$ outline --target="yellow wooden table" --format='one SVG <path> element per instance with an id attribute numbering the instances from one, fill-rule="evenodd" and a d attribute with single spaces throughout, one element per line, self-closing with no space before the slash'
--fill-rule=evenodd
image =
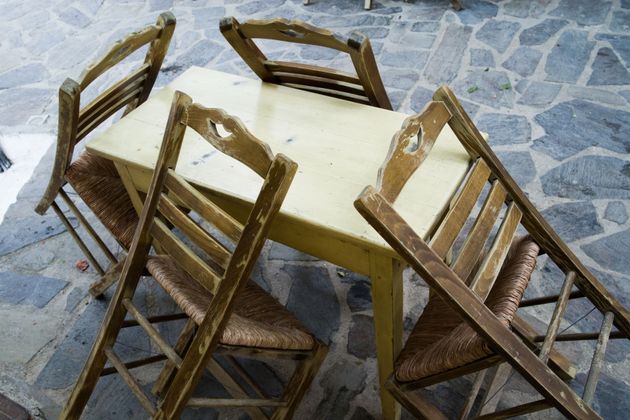
<path id="1" fill-rule="evenodd" d="M 219 107 L 240 118 L 257 137 L 268 143 L 274 153 L 284 153 L 299 164 L 298 172 L 270 234 L 271 239 L 371 278 L 379 374 L 381 383 L 392 373 L 394 360 L 401 347 L 402 333 L 402 264 L 394 252 L 354 209 L 353 202 L 365 186 L 375 183 L 377 172 L 388 150 L 392 136 L 400 127 L 407 115 L 206 69 L 193 67 L 87 145 L 88 151 L 114 160 L 128 188 L 146 191 L 159 150 L 174 90 L 181 90 L 206 107 Z M 396 207 L 419 233 L 427 232 L 443 209 L 467 170 L 470 159 L 447 125 L 431 153 L 397 200 Z M 260 178 L 241 165 L 220 153 L 189 129 L 186 134 L 177 168 L 180 173 L 220 201 L 221 205 L 238 219 L 245 218 L 260 187 Z M 398 418 L 400 410 L 388 392 L 381 388 L 381 399 L 384 417 L 389 419 Z"/>

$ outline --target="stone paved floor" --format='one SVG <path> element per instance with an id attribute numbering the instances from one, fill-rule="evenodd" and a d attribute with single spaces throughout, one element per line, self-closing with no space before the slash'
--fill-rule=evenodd
<path id="1" fill-rule="evenodd" d="M 630 196 L 630 1 L 555 0 L 463 1 L 465 10 L 455 14 L 446 0 L 376 1 L 373 11 L 362 11 L 360 0 L 315 0 L 306 8 L 297 0 L 228 0 L 224 2 L 185 0 L 3 0 L 0 5 L 0 135 L 55 132 L 56 90 L 66 76 L 74 76 L 107 45 L 132 30 L 153 21 L 161 10 L 172 9 L 178 20 L 174 39 L 157 84 L 163 85 L 193 64 L 235 73 L 252 75 L 228 47 L 217 30 L 220 16 L 297 18 L 344 33 L 357 29 L 371 38 L 385 84 L 396 108 L 405 112 L 420 111 L 438 84 L 451 84 L 481 129 L 489 133 L 493 147 L 549 221 L 620 300 L 630 307 L 630 224 L 628 215 Z M 81 253 L 53 215 L 39 217 L 31 211 L 47 180 L 53 153 L 48 152 L 0 226 L 0 391 L 17 399 L 38 417 L 56 416 L 83 362 L 107 303 L 88 298 L 86 288 L 97 277 L 93 269 L 81 273 L 73 267 Z M 366 419 L 378 416 L 378 406 L 369 281 L 275 243 L 266 246 L 255 276 L 331 346 L 331 351 L 297 418 Z M 626 418 L 630 408 L 630 366 L 627 343 L 614 342 L 606 361 L 595 404 L 606 418 Z M 134 418 L 140 416 L 139 404 L 122 393 L 124 385 L 110 378 L 99 385 L 99 395 L 90 402 L 90 418 Z M 407 274 L 405 282 L 405 326 L 409 328 L 427 301 L 427 289 L 423 282 Z M 311 48 L 282 49 L 269 44 L 271 56 L 346 66 L 336 55 Z M 455 413 L 469 384 L 467 379 L 433 389 L 432 397 Z M 548 264 L 539 265 L 531 290 L 538 293 L 559 288 L 556 271 Z M 530 400 L 533 394 L 518 376 L 511 377 L 500 405 Z M 140 303 L 154 314 L 165 302 L 156 287 L 147 281 L 141 290 Z M 147 339 L 128 334 L 121 339 L 122 353 L 135 349 L 151 353 Z M 271 374 L 268 365 L 254 365 L 257 373 L 275 393 L 283 377 Z M 573 328 L 582 331 L 599 324 L 592 313 Z M 590 308 L 577 305 L 566 316 L 572 323 Z M 533 322 L 548 319 L 549 310 L 528 313 Z M 588 354 L 589 347 L 566 348 L 570 355 Z M 190 411 L 187 419 L 215 415 L 208 412 Z M 587 366 L 581 364 L 577 382 L 582 384 Z M 204 390 L 217 389 L 213 381 L 205 380 Z M 140 379 L 149 386 L 149 373 Z M 554 415 L 545 411 L 539 418 Z"/>

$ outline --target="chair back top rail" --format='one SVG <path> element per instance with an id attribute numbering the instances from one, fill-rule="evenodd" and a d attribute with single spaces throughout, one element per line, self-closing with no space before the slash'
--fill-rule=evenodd
<path id="1" fill-rule="evenodd" d="M 367 37 L 357 32 L 352 33 L 347 39 L 329 30 L 316 27 L 302 21 L 279 18 L 266 20 L 250 20 L 241 24 L 233 17 L 225 17 L 220 22 L 220 29 L 226 39 L 249 66 L 263 81 L 290 86 L 352 101 L 392 110 L 392 107 L 382 82 L 370 43 Z M 255 39 L 263 39 L 317 46 L 336 50 L 349 55 L 358 76 L 318 66 L 282 61 L 269 60 L 253 41 Z"/>

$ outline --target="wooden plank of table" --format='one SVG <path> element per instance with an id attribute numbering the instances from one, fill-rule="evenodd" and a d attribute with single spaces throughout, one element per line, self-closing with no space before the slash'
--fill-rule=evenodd
<path id="1" fill-rule="evenodd" d="M 206 69 L 193 67 L 88 145 L 90 151 L 137 168 L 152 168 L 156 161 L 173 93 L 176 89 L 186 92 L 196 101 L 206 106 L 223 108 L 229 113 L 237 115 L 256 136 L 268 143 L 274 153 L 284 153 L 298 163 L 299 169 L 280 213 L 293 221 L 320 231 L 324 237 L 332 236 L 365 248 L 391 254 L 391 249 L 352 207 L 352 202 L 365 186 L 375 183 L 377 172 L 387 152 L 392 136 L 400 127 L 407 115 L 281 86 L 266 84 L 259 81 Z M 429 232 L 469 167 L 469 157 L 448 126 L 440 135 L 431 154 L 414 175 L 398 199 L 396 207 L 419 232 Z M 248 169 L 217 152 L 192 130 L 187 130 L 177 171 L 196 184 L 251 204 L 260 187 L 260 179 Z"/>

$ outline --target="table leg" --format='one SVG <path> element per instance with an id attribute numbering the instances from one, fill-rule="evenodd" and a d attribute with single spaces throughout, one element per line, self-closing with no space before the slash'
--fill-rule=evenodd
<path id="1" fill-rule="evenodd" d="M 402 278 L 403 264 L 397 260 L 371 252 L 370 257 L 370 272 L 375 330 L 381 401 L 383 419 L 394 420 L 400 418 L 400 406 L 392 396 L 384 387 L 384 383 L 393 371 L 394 361 L 401 349 L 402 339 L 402 325 L 403 299 Z"/>

